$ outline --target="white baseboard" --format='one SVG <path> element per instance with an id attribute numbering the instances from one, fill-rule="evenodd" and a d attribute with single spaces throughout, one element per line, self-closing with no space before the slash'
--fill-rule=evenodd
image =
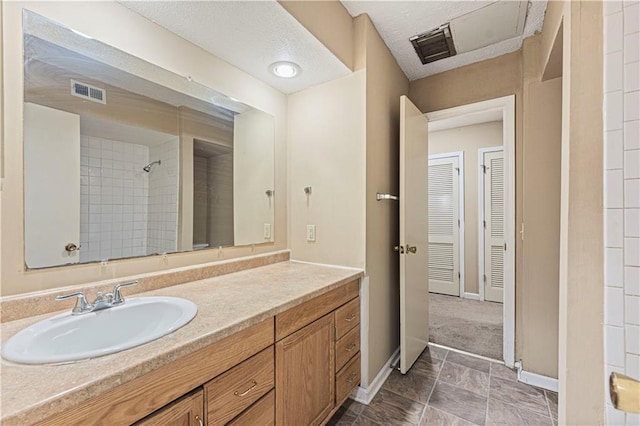
<path id="1" fill-rule="evenodd" d="M 517 375 L 518 381 L 537 387 L 549 390 L 554 392 L 558 392 L 558 379 L 526 371 L 522 369 L 520 362 L 516 362 L 517 371 Z"/>
<path id="2" fill-rule="evenodd" d="M 480 300 L 480 295 L 477 293 L 473 293 L 465 292 L 463 296 L 463 298 L 467 299 L 476 300 Z"/>
<path id="3" fill-rule="evenodd" d="M 400 348 L 397 348 L 396 350 L 383 366 L 371 383 L 367 388 L 359 387 L 351 393 L 351 398 L 360 403 L 368 405 L 373 399 L 393 370 L 392 366 L 398 362 L 400 354 Z"/>

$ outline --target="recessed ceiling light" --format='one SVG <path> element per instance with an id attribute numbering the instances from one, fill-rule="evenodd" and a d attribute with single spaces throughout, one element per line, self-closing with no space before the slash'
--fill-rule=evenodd
<path id="1" fill-rule="evenodd" d="M 299 66 L 292 62 L 284 61 L 280 61 L 274 63 L 270 65 L 270 70 L 277 76 L 283 78 L 292 78 L 299 74 L 300 74 L 301 70 Z"/>

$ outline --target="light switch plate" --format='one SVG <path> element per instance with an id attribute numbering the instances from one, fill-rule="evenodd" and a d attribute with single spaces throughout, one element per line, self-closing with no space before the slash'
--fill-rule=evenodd
<path id="1" fill-rule="evenodd" d="M 271 239 L 271 224 L 269 223 L 264 223 L 263 234 L 263 238 L 266 239 Z"/>
<path id="2" fill-rule="evenodd" d="M 307 242 L 315 242 L 316 240 L 316 229 L 315 225 L 307 225 Z"/>

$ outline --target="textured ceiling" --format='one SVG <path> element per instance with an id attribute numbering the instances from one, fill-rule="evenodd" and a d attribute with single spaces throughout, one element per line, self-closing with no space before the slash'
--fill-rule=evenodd
<path id="1" fill-rule="evenodd" d="M 305 28 L 281 6 L 274 0 L 264 1 L 120 1 L 123 5 L 213 54 L 281 91 L 285 93 L 292 93 L 349 74 L 351 71 Z M 302 68 L 302 73 L 294 78 L 284 79 L 275 76 L 269 70 L 269 64 L 282 60 L 296 62 Z"/>
<path id="2" fill-rule="evenodd" d="M 410 81 L 518 50 L 521 46 L 523 38 L 530 36 L 541 30 L 547 1 L 543 0 L 534 0 L 530 2 L 523 35 L 482 48 L 424 65 L 422 64 L 409 41 L 410 37 L 435 28 L 456 18 L 493 3 L 493 1 L 359 1 L 341 0 L 353 18 L 366 12 Z"/>

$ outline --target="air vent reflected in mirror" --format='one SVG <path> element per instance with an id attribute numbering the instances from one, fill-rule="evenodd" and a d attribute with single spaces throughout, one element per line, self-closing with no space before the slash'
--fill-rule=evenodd
<path id="1" fill-rule="evenodd" d="M 449 24 L 444 24 L 438 28 L 415 36 L 409 39 L 413 45 L 416 52 L 422 63 L 425 64 L 456 55 L 456 52 L 450 30 Z"/>
<path id="2" fill-rule="evenodd" d="M 72 79 L 70 80 L 71 86 L 71 94 L 78 97 L 92 101 L 101 103 L 106 105 L 106 91 L 103 89 L 77 81 Z"/>

